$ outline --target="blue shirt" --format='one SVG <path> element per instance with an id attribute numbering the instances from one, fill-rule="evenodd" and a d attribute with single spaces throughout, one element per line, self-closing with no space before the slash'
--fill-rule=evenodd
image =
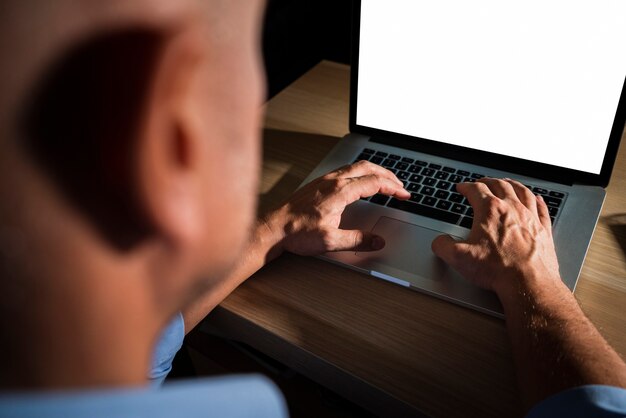
<path id="1" fill-rule="evenodd" d="M 626 417 L 626 390 L 621 388 L 599 385 L 587 385 L 563 391 L 544 400 L 531 409 L 526 418 L 541 418 L 556 417 L 579 418 L 609 418 Z"/>
<path id="2" fill-rule="evenodd" d="M 148 387 L 142 388 L 120 388 L 116 389 L 63 392 L 46 392 L 12 395 L 6 394 L 0 395 L 0 418 L 142 418 L 200 418 L 217 417 L 242 418 L 246 417 L 259 418 L 280 418 L 287 417 L 287 410 L 281 394 L 270 380 L 259 376 L 245 377 L 230 376 L 221 378 L 197 379 L 192 381 L 171 383 L 161 388 Z"/>
<path id="3" fill-rule="evenodd" d="M 179 312 L 171 321 L 168 325 L 162 332 L 153 354 L 151 369 L 148 373 L 148 377 L 152 380 L 153 385 L 158 386 L 162 384 L 167 375 L 172 370 L 172 363 L 175 356 L 182 346 L 185 335 L 183 315 Z"/>

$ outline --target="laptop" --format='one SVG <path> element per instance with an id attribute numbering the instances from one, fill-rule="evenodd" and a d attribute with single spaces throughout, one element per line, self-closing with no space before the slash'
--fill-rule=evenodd
<path id="1" fill-rule="evenodd" d="M 385 238 L 387 245 L 381 251 L 328 253 L 323 258 L 361 272 L 477 310 L 501 317 L 503 309 L 494 293 L 473 286 L 432 253 L 431 242 L 437 235 L 448 234 L 459 239 L 467 238 L 474 214 L 466 199 L 455 191 L 455 183 L 475 180 L 484 176 L 516 179 L 544 198 L 549 206 L 562 279 L 573 292 L 602 207 L 626 119 L 626 2 L 622 0 L 526 0 L 522 1 L 466 0 L 358 0 L 354 2 L 350 111 L 350 131 L 309 176 L 304 183 L 344 165 L 364 159 L 391 169 L 412 194 L 409 202 L 378 195 L 355 202 L 344 210 L 341 228 L 370 230 Z"/>

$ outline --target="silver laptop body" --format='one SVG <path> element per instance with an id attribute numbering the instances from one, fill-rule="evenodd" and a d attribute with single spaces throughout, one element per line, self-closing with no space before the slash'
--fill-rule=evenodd
<path id="1" fill-rule="evenodd" d="M 625 16 L 625 2 L 607 1 L 603 9 L 593 0 L 579 2 L 555 1 L 452 1 L 442 2 L 390 0 L 354 1 L 350 120 L 350 134 L 346 135 L 302 184 L 356 160 L 379 155 L 391 169 L 413 167 L 404 181 L 407 185 L 429 167 L 439 167 L 471 179 L 473 174 L 513 178 L 534 189 L 558 197 L 561 203 L 554 213 L 553 228 L 562 279 L 573 292 L 602 207 L 626 118 L 626 58 L 616 58 L 626 47 L 626 31 L 612 15 Z M 471 285 L 432 253 L 431 242 L 439 234 L 449 234 L 462 240 L 470 233 L 463 215 L 452 211 L 456 206 L 438 202 L 432 206 L 446 221 L 422 215 L 427 205 L 421 205 L 418 211 L 361 199 L 348 207 L 343 215 L 341 228 L 370 230 L 386 239 L 384 250 L 368 253 L 343 252 L 326 254 L 322 258 L 406 287 L 499 317 L 503 312 L 496 295 Z M 562 78 L 554 68 L 577 58 L 594 62 L 584 69 L 585 77 L 567 74 L 580 82 L 567 90 L 558 90 Z M 576 50 L 582 18 L 593 30 L 602 27 L 605 33 Z M 519 144 L 520 131 L 538 132 L 527 141 L 529 149 L 511 145 L 513 152 L 505 151 L 510 136 Z M 483 132 L 488 120 L 490 126 L 505 123 L 507 128 L 496 141 L 482 141 L 494 132 Z M 526 90 L 536 88 L 536 79 L 544 84 L 534 103 L 523 105 Z M 555 108 L 547 115 L 539 111 L 549 101 L 571 108 L 571 117 Z M 519 65 L 528 66 L 527 86 L 512 85 L 508 94 L 506 83 L 520 83 Z M 547 61 L 543 43 L 553 43 L 546 50 L 561 46 L 567 53 L 554 50 L 554 56 Z M 500 100 L 495 104 L 477 96 L 468 101 L 468 91 Z M 558 123 L 569 122 L 561 138 L 559 126 L 550 127 L 552 116 Z M 548 141 L 564 154 L 542 153 Z M 593 108 L 593 120 L 576 126 L 589 112 Z M 448 125 L 465 121 L 461 130 L 448 129 Z M 540 42 L 527 36 L 527 31 L 541 34 Z M 590 94 L 597 106 L 585 107 Z M 469 138 L 455 137 L 455 132 L 467 132 Z M 447 102 L 428 104 L 445 96 Z M 514 75 L 500 79 L 511 68 Z M 563 91 L 575 92 L 564 100 Z M 438 128 L 449 136 L 438 137 Z M 483 83 L 477 91 L 472 82 Z M 580 34 L 581 39 L 589 39 L 587 32 Z M 425 190 L 419 180 L 414 187 Z M 493 152 L 502 145 L 505 152 Z M 596 52 L 600 45 L 609 50 Z"/>

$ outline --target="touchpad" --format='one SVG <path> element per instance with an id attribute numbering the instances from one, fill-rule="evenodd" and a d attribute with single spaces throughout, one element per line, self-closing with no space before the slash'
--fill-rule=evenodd
<path id="1" fill-rule="evenodd" d="M 370 261 L 414 274 L 426 278 L 441 279 L 447 276 L 454 276 L 458 275 L 431 251 L 431 243 L 437 236 L 442 235 L 442 232 L 386 217 L 381 217 L 372 229 L 373 233 L 385 239 L 386 245 L 382 250 L 373 252 L 358 252 L 357 255 Z"/>

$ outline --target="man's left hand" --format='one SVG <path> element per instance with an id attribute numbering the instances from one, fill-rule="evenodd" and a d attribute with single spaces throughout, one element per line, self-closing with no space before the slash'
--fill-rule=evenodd
<path id="1" fill-rule="evenodd" d="M 368 197 L 378 193 L 404 200 L 410 198 L 410 193 L 405 190 L 401 181 L 390 171 L 372 163 L 364 161 L 360 161 L 354 164 L 343 167 L 313 181 L 300 189 L 283 205 L 277 210 L 268 215 L 263 222 L 275 233 L 282 234 L 281 249 L 300 255 L 317 255 L 332 251 L 370 251 L 382 249 L 385 244 L 384 239 L 368 231 L 356 230 L 344 230 L 339 228 L 342 214 L 347 206 L 363 197 Z"/>

